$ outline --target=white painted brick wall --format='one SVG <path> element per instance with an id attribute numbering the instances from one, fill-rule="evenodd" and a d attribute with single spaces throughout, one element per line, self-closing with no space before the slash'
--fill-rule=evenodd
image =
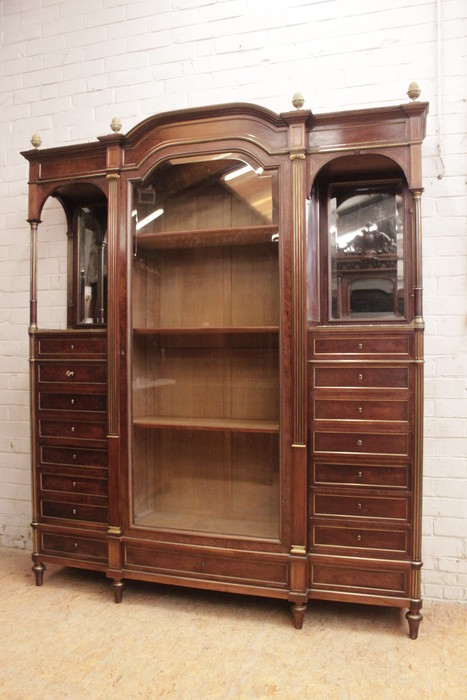
<path id="1" fill-rule="evenodd" d="M 290 98 L 297 89 L 304 93 L 307 107 L 315 112 L 404 103 L 409 82 L 417 79 L 430 106 L 427 137 L 423 149 L 424 187 L 423 210 L 426 341 L 425 462 L 424 499 L 424 595 L 430 598 L 465 601 L 467 586 L 467 210 L 466 183 L 467 164 L 466 55 L 467 11 L 464 0 L 275 0 L 0 0 L 0 425 L 0 541 L 7 546 L 30 546 L 28 363 L 29 236 L 27 222 L 27 164 L 18 153 L 29 148 L 31 133 L 40 131 L 44 148 L 84 141 L 109 132 L 111 117 L 119 115 L 125 132 L 150 114 L 185 107 L 236 101 L 251 101 L 279 112 L 291 109 Z M 55 315 L 54 302 L 62 306 L 66 273 L 61 223 L 53 209 L 41 229 L 41 271 L 51 273 L 42 277 L 40 323 L 65 323 Z"/>

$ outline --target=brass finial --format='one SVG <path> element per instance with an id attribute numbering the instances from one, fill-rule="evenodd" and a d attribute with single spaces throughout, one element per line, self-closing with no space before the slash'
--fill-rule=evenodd
<path id="1" fill-rule="evenodd" d="M 301 109 L 302 108 L 304 103 L 304 99 L 303 95 L 299 92 L 295 92 L 293 96 L 292 101 L 293 106 L 297 109 Z"/>
<path id="2" fill-rule="evenodd" d="M 415 82 L 411 82 L 409 86 L 407 94 L 409 98 L 415 101 L 420 95 L 421 91 L 417 83 Z"/>
<path id="3" fill-rule="evenodd" d="M 42 143 L 42 140 L 39 134 L 38 133 L 34 133 L 31 138 L 30 143 L 32 144 L 34 148 L 39 148 Z"/>
<path id="4" fill-rule="evenodd" d="M 121 121 L 118 117 L 114 117 L 111 122 L 110 127 L 115 133 L 117 133 L 121 130 L 122 126 L 122 122 Z"/>

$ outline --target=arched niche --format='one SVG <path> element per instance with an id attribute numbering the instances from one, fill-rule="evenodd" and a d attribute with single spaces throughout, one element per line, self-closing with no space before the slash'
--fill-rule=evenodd
<path id="1" fill-rule="evenodd" d="M 96 184 L 70 182 L 47 192 L 40 205 L 40 222 L 37 235 L 37 320 L 39 328 L 61 329 L 79 326 L 85 324 L 102 325 L 106 319 L 106 285 L 107 267 L 106 252 L 107 212 L 107 196 Z"/>
<path id="2" fill-rule="evenodd" d="M 309 231 L 319 229 L 319 238 L 308 235 L 308 276 L 310 281 L 308 318 L 310 322 L 320 319 L 325 322 L 370 322 L 376 320 L 397 321 L 410 318 L 413 312 L 410 297 L 411 271 L 403 266 L 412 245 L 411 223 L 407 199 L 410 195 L 404 171 L 396 161 L 386 155 L 364 152 L 331 157 L 317 172 L 310 194 L 309 207 Z M 317 259 L 321 270 L 327 274 L 318 275 Z"/>

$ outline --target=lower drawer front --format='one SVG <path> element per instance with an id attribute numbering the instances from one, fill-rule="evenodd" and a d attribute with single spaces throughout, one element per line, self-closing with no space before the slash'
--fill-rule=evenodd
<path id="1" fill-rule="evenodd" d="M 337 591 L 392 596 L 403 596 L 408 595 L 408 570 L 392 569 L 390 566 L 386 567 L 372 568 L 360 565 L 348 566 L 331 563 L 316 563 L 311 565 L 311 588 L 320 588 L 329 591 Z"/>
<path id="2" fill-rule="evenodd" d="M 408 488 L 408 466 L 378 466 L 374 465 L 332 464 L 315 462 L 313 466 L 313 483 L 317 485 L 321 484 L 326 485 L 340 485 L 347 486 L 356 485 L 361 486 L 401 488 Z"/>
<path id="3" fill-rule="evenodd" d="M 106 479 L 83 477 L 84 476 L 55 475 L 57 474 L 43 472 L 40 479 L 41 491 L 54 491 L 94 495 L 101 496 L 107 496 L 108 491 Z"/>
<path id="4" fill-rule="evenodd" d="M 369 555 L 381 552 L 388 554 L 409 555 L 409 539 L 407 530 L 392 530 L 363 528 L 325 524 L 313 524 L 311 538 L 314 550 L 329 551 L 339 549 L 355 549 L 367 551 Z"/>
<path id="5" fill-rule="evenodd" d="M 78 537 L 72 536 L 47 533 L 41 533 L 41 551 L 44 553 L 52 554 L 86 560 L 90 560 L 105 563 L 107 562 L 107 544 L 105 540 L 96 539 L 79 536 Z"/>
<path id="6" fill-rule="evenodd" d="M 38 397 L 38 408 L 44 410 L 53 410 L 88 411 L 105 413 L 107 406 L 107 398 L 105 394 L 101 394 L 63 393 L 65 394 L 53 393 L 39 392 Z"/>
<path id="7" fill-rule="evenodd" d="M 277 587 L 286 587 L 288 580 L 288 565 L 281 562 L 254 561 L 247 558 L 226 557 L 226 558 L 200 553 L 190 553 L 174 551 L 159 551 L 127 545 L 125 549 L 125 563 L 127 567 L 133 569 L 143 567 L 157 573 L 176 576 L 192 576 L 199 578 L 229 580 L 242 584 L 253 585 L 267 585 Z"/>
<path id="8" fill-rule="evenodd" d="M 318 494 L 313 494 L 312 505 L 314 515 L 323 516 L 346 516 L 366 518 L 375 518 L 407 522 L 408 517 L 408 502 L 406 498 L 400 497 L 377 497 L 353 496 L 330 494 Z"/>
<path id="9" fill-rule="evenodd" d="M 41 464 L 49 464 L 69 466 L 78 466 L 102 468 L 107 467 L 108 461 L 107 450 L 103 450 L 72 447 L 58 447 L 43 445 L 40 448 L 40 460 Z"/>
<path id="10" fill-rule="evenodd" d="M 41 515 L 45 518 L 53 518 L 77 521 L 100 523 L 106 523 L 108 519 L 108 512 L 107 507 L 103 506 L 92 505 L 77 503 L 48 501 L 43 499 L 41 502 Z"/>
<path id="11" fill-rule="evenodd" d="M 39 421 L 39 433 L 40 437 L 54 437 L 79 439 L 100 440 L 105 440 L 107 436 L 106 424 L 97 422 L 47 420 L 43 419 Z"/>
<path id="12" fill-rule="evenodd" d="M 401 456 L 408 456 L 409 444 L 409 438 L 408 434 L 402 433 L 368 433 L 322 432 L 314 432 L 314 451 L 318 453 L 322 452 L 333 453 L 382 454 Z"/>

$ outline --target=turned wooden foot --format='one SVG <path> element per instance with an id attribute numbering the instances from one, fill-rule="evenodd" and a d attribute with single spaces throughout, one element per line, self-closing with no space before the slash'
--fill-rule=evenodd
<path id="1" fill-rule="evenodd" d="M 423 616 L 420 611 L 421 604 L 416 606 L 411 607 L 407 613 L 406 618 L 408 622 L 409 628 L 409 635 L 411 639 L 417 639 L 418 635 L 419 625 L 423 618 Z"/>
<path id="2" fill-rule="evenodd" d="M 307 606 L 306 604 L 298 604 L 294 603 L 290 605 L 293 618 L 294 627 L 297 629 L 302 629 L 305 614 Z"/>
<path id="3" fill-rule="evenodd" d="M 42 586 L 43 582 L 43 574 L 46 568 L 44 564 L 38 560 L 38 555 L 34 554 L 32 556 L 33 563 L 32 570 L 35 576 L 35 582 L 36 586 Z"/>
<path id="4" fill-rule="evenodd" d="M 119 604 L 120 603 L 122 602 L 122 598 L 124 583 L 123 581 L 119 581 L 115 580 L 111 583 L 114 593 L 114 597 L 115 603 Z"/>

